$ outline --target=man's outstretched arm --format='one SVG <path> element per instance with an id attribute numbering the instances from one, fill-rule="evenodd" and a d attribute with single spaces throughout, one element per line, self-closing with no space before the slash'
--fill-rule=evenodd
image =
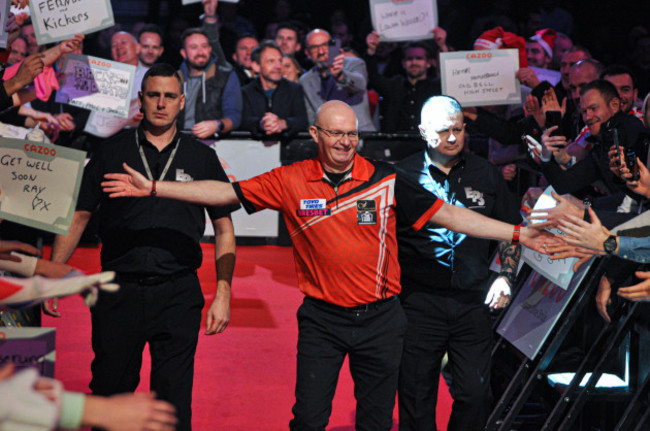
<path id="1" fill-rule="evenodd" d="M 117 173 L 105 174 L 105 181 L 101 184 L 104 192 L 109 194 L 110 198 L 123 197 L 140 197 L 153 196 L 177 200 L 207 206 L 223 206 L 240 202 L 231 183 L 212 180 L 185 182 L 163 181 L 151 181 L 124 163 L 123 167 L 127 173 L 121 174 Z"/>
<path id="2" fill-rule="evenodd" d="M 438 224 L 453 231 L 480 238 L 493 239 L 503 241 L 511 241 L 515 238 L 513 225 L 490 218 L 470 210 L 445 203 L 440 208 L 431 218 L 430 222 Z M 541 253 L 547 254 L 543 246 L 546 242 L 548 244 L 556 242 L 555 238 L 548 232 L 528 227 L 520 227 L 519 241 L 525 246 Z"/>

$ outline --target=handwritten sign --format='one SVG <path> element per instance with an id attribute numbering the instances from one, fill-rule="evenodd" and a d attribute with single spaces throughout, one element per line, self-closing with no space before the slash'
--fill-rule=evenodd
<path id="1" fill-rule="evenodd" d="M 380 41 L 403 41 L 429 39 L 433 38 L 432 30 L 438 25 L 437 3 L 433 0 L 370 0 L 370 8 L 373 27 L 380 35 Z"/>
<path id="2" fill-rule="evenodd" d="M 67 39 L 78 33 L 89 34 L 114 25 L 113 11 L 110 0 L 31 0 L 29 6 L 35 34 L 38 44 L 42 45 Z"/>
<path id="3" fill-rule="evenodd" d="M 515 77 L 515 72 L 519 69 L 518 58 L 518 51 L 513 49 L 501 50 L 463 51 L 440 53 L 441 86 L 443 94 L 456 98 L 464 107 L 473 106 L 516 104 L 521 104 L 521 87 Z"/>
<path id="4" fill-rule="evenodd" d="M 0 0 L 0 26 L 1 24 L 0 33 L 0 48 L 7 48 L 8 38 L 8 34 L 6 30 L 6 22 L 8 18 L 10 9 L 10 0 Z"/>
<path id="5" fill-rule="evenodd" d="M 81 182 L 86 152 L 50 144 L 21 140 L 0 138 L 0 186 L 2 190 L 0 197 L 0 218 L 58 234 L 66 234 L 71 223 Z"/>
<path id="6" fill-rule="evenodd" d="M 128 119 L 98 111 L 92 111 L 85 126 L 84 131 L 93 135 L 103 138 L 107 138 L 114 135 L 125 127 L 139 111 L 139 104 L 136 98 L 131 101 Z"/>
<path id="7" fill-rule="evenodd" d="M 126 118 L 128 118 L 136 70 L 134 66 L 90 56 L 70 54 L 66 58 L 63 67 L 65 78 L 60 90 L 57 91 L 56 102 L 68 104 L 95 111 L 99 111 Z"/>
<path id="8" fill-rule="evenodd" d="M 534 269 L 552 282 L 564 289 L 567 288 L 574 274 L 573 269 L 574 264 L 578 261 L 578 258 L 571 258 L 551 260 L 550 256 L 539 253 L 525 247 L 522 249 L 522 259 Z M 540 211 L 551 209 L 557 205 L 557 201 L 552 197 L 553 187 L 549 185 L 535 203 L 533 210 Z M 554 228 L 548 230 L 554 234 L 564 234 L 559 230 Z"/>

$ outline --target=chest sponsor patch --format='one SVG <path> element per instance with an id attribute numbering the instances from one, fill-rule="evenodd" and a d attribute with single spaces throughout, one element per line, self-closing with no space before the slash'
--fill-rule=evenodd
<path id="1" fill-rule="evenodd" d="M 298 217 L 308 217 L 323 216 L 327 216 L 331 215 L 331 210 L 326 207 L 326 199 L 301 199 L 300 202 L 300 209 L 297 210 Z"/>
<path id="2" fill-rule="evenodd" d="M 377 210 L 376 201 L 372 200 L 358 200 L 357 203 L 357 217 L 358 225 L 377 225 Z"/>

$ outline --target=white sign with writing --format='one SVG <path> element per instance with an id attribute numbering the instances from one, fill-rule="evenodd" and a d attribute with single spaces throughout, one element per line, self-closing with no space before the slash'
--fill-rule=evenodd
<path id="1" fill-rule="evenodd" d="M 6 28 L 6 21 L 7 21 L 10 9 L 10 0 L 0 0 L 0 48 L 7 48 L 8 34 Z"/>
<path id="2" fill-rule="evenodd" d="M 379 33 L 381 41 L 403 41 L 429 39 L 433 38 L 433 30 L 438 24 L 437 4 L 435 0 L 370 0 L 370 6 L 373 28 Z"/>
<path id="3" fill-rule="evenodd" d="M 56 102 L 68 104 L 95 111 L 100 111 L 125 118 L 129 116 L 132 92 L 135 75 L 135 66 L 95 57 L 75 54 L 70 54 L 66 57 L 63 67 L 65 77 L 61 87 L 56 96 Z"/>
<path id="4" fill-rule="evenodd" d="M 107 138 L 114 135 L 125 127 L 139 111 L 139 104 L 136 98 L 131 103 L 128 118 L 120 117 L 102 112 L 96 111 L 91 112 L 85 126 L 84 131 L 93 135 L 103 138 Z"/>
<path id="5" fill-rule="evenodd" d="M 31 0 L 29 5 L 31 18 L 34 25 L 34 31 L 39 45 L 46 44 L 67 39 L 78 33 L 89 34 L 111 26 L 115 24 L 110 0 Z"/>
<path id="6" fill-rule="evenodd" d="M 573 267 L 578 260 L 577 258 L 571 258 L 551 260 L 550 256 L 538 253 L 523 246 L 522 259 L 536 271 L 555 284 L 566 290 L 574 274 Z M 557 202 L 552 196 L 553 189 L 550 185 L 537 200 L 533 209 L 535 211 L 542 211 L 556 207 Z M 563 234 L 557 229 L 550 229 L 549 231 L 554 234 Z"/>
<path id="7" fill-rule="evenodd" d="M 500 50 L 461 51 L 440 53 L 440 65 L 442 94 L 456 98 L 464 107 L 475 106 L 517 104 L 521 103 L 521 88 L 519 82 L 515 79 L 515 74 L 519 67 L 518 51 L 514 49 Z"/>
<path id="8" fill-rule="evenodd" d="M 0 186 L 2 190 L 0 197 L 0 218 L 58 234 L 66 234 L 72 221 L 81 182 L 86 152 L 60 146 L 44 143 L 4 138 L 0 138 Z"/>

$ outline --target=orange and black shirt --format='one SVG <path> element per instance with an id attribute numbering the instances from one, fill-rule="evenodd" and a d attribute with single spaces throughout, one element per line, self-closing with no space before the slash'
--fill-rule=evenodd
<path id="1" fill-rule="evenodd" d="M 264 209 L 274 209 L 282 212 L 294 247 L 294 257 L 300 289 L 305 295 L 344 307 L 357 306 L 393 296 L 400 292 L 400 270 L 397 258 L 396 223 L 397 212 L 415 229 L 420 229 L 444 203 L 415 183 L 397 176 L 394 167 L 386 163 L 371 161 L 356 155 L 352 170 L 338 186 L 334 187 L 326 178 L 320 162 L 316 159 L 298 162 L 234 184 L 235 190 L 245 209 L 250 213 Z"/>

